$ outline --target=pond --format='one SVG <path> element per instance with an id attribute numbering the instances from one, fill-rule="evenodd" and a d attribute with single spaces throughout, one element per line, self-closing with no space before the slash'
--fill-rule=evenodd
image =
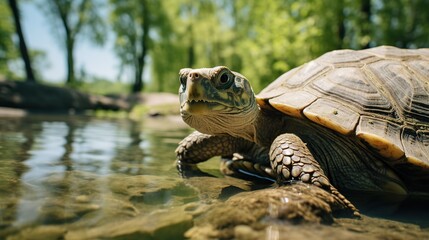
<path id="1" fill-rule="evenodd" d="M 219 171 L 219 161 L 209 161 L 201 164 L 200 168 L 204 173 L 195 181 L 183 179 L 179 174 L 175 164 L 175 149 L 182 138 L 192 131 L 176 117 L 147 118 L 141 121 L 122 120 L 81 116 L 31 115 L 26 117 L 16 118 L 0 118 L 0 239 L 104 239 L 108 238 L 121 239 L 184 239 L 184 233 L 193 227 L 195 222 L 194 218 L 204 214 L 210 205 L 241 192 L 259 188 L 256 183 L 234 178 L 225 178 Z M 346 220 L 337 222 L 326 230 L 318 224 L 314 229 L 305 224 L 297 231 L 307 233 L 298 237 L 303 239 L 313 232 L 325 231 L 328 235 L 333 232 L 341 232 L 339 238 L 353 236 L 365 233 L 365 237 L 376 237 L 387 232 L 397 232 L 397 236 L 409 236 L 411 240 L 429 236 L 427 219 L 421 220 L 421 216 L 406 223 L 384 220 L 380 222 L 368 216 L 362 220 Z M 241 226 L 233 231 L 236 238 L 240 236 L 271 239 L 283 239 L 280 234 L 286 230 L 278 228 L 278 221 L 265 229 L 262 235 Z M 188 232 L 188 236 L 196 240 L 214 229 L 205 227 Z M 377 230 L 369 230 L 361 224 L 377 225 Z M 284 224 L 288 228 L 296 228 L 296 225 Z M 215 238 L 223 237 L 215 234 Z"/>

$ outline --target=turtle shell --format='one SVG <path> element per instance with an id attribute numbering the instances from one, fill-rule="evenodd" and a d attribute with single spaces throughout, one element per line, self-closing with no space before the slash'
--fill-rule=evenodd
<path id="1" fill-rule="evenodd" d="M 263 108 L 274 108 L 288 115 L 299 118 L 305 118 L 345 135 L 356 136 L 376 150 L 392 165 L 400 164 L 408 169 L 428 171 L 429 167 L 429 49 L 422 49 L 408 50 L 385 46 L 358 51 L 350 50 L 340 50 L 329 52 L 314 60 L 283 74 L 257 95 L 258 104 Z"/>

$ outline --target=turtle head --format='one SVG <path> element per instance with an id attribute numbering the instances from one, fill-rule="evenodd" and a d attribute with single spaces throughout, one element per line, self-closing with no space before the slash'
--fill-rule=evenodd
<path id="1" fill-rule="evenodd" d="M 258 108 L 253 91 L 248 80 L 241 74 L 234 72 L 222 66 L 211 68 L 194 69 L 186 68 L 180 70 L 180 81 L 181 85 L 179 90 L 180 100 L 180 110 L 182 118 L 186 123 L 200 132 L 213 135 L 226 134 L 234 136 L 245 137 L 240 135 L 240 131 L 251 126 L 258 113 Z"/>

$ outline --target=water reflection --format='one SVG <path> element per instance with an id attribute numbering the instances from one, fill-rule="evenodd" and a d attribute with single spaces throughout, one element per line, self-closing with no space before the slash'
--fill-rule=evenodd
<path id="1" fill-rule="evenodd" d="M 202 172 L 192 170 L 192 177 L 184 179 L 180 178 L 176 168 L 174 151 L 179 141 L 190 132 L 189 128 L 177 126 L 182 120 L 164 118 L 150 119 L 140 122 L 91 118 L 87 117 L 32 116 L 25 118 L 0 118 L 0 239 L 11 236 L 16 239 L 28 238 L 35 239 L 74 239 L 81 239 L 82 233 L 89 239 L 100 239 L 136 233 L 140 237 L 156 228 L 154 224 L 170 234 L 166 239 L 178 238 L 196 222 L 200 221 L 199 217 L 203 210 L 198 210 L 242 192 L 266 187 L 271 184 L 264 183 L 260 185 L 242 179 L 224 178 L 219 173 L 219 161 L 208 161 L 198 165 Z M 404 207 L 395 218 L 427 227 L 427 211 L 422 210 L 428 201 L 423 200 L 418 204 L 412 202 L 404 203 Z M 264 235 L 269 239 L 281 238 L 284 231 L 274 226 L 264 229 Z M 194 223 L 189 211 L 200 211 L 197 219 Z M 297 232 L 306 232 L 305 227 L 296 226 Z M 361 205 L 364 215 L 370 211 Z M 280 203 L 285 203 L 284 198 L 279 198 Z M 172 227 L 165 230 L 166 225 Z"/>
<path id="2" fill-rule="evenodd" d="M 185 128 L 175 127 L 171 128 L 171 123 L 163 126 L 170 126 L 170 128 L 148 126 L 148 123 L 120 120 L 97 119 L 85 117 L 76 117 L 42 116 L 44 117 L 10 118 L 0 119 L 0 198 L 0 230 L 9 227 L 20 227 L 31 224 L 74 222 L 84 216 L 94 225 L 107 220 L 106 216 L 133 216 L 150 207 L 161 208 L 165 205 L 180 204 L 188 198 L 195 198 L 196 193 L 192 196 L 183 196 L 177 188 L 190 192 L 189 188 L 183 187 L 183 183 L 177 174 L 174 164 L 174 150 L 177 143 L 189 130 Z"/>

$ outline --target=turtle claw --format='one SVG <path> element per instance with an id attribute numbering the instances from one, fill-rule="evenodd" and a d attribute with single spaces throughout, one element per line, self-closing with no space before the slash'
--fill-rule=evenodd
<path id="1" fill-rule="evenodd" d="M 356 218 L 360 219 L 361 217 L 361 215 L 358 209 L 343 195 L 334 187 L 331 185 L 330 184 L 329 192 L 338 198 L 342 204 L 352 211 L 353 216 Z"/>

